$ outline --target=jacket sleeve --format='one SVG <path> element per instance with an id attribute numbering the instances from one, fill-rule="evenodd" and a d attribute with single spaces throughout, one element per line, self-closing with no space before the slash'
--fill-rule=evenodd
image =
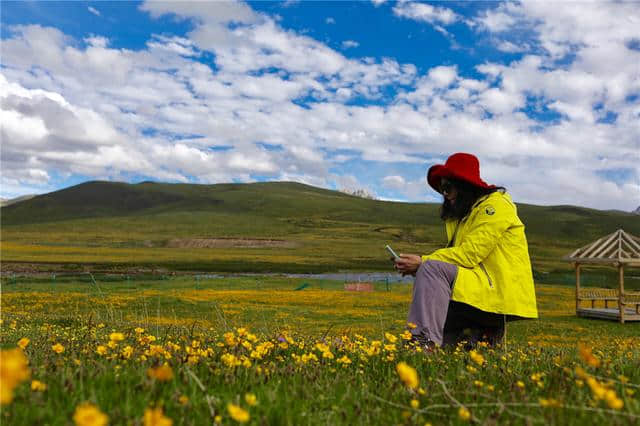
<path id="1" fill-rule="evenodd" d="M 462 241 L 457 246 L 440 249 L 428 255 L 422 257 L 422 261 L 436 260 L 454 264 L 462 267 L 471 268 L 475 267 L 487 257 L 497 245 L 505 232 L 513 224 L 513 208 L 509 204 L 500 202 L 488 204 L 483 203 L 476 207 L 478 211 L 472 213 L 473 222 L 468 225 L 468 229 L 462 237 Z"/>

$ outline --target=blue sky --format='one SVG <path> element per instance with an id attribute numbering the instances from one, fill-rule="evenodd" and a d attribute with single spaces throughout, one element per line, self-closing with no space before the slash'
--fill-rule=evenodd
<path id="1" fill-rule="evenodd" d="M 537 204 L 572 204 L 597 208 L 631 210 L 640 205 L 640 48 L 640 13 L 633 3 L 465 2 L 375 1 L 347 2 L 2 2 L 2 67 L 0 71 L 2 106 L 2 197 L 46 192 L 88 180 L 103 179 L 133 182 L 144 180 L 203 183 L 293 180 L 333 189 L 364 190 L 381 199 L 438 202 L 439 196 L 425 185 L 425 171 L 454 152 L 471 152 L 479 157 L 484 180 L 507 187 L 516 201 Z"/>

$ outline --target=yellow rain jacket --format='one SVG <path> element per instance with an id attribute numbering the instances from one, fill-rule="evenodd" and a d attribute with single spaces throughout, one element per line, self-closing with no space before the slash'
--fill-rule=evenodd
<path id="1" fill-rule="evenodd" d="M 468 304 L 484 311 L 527 318 L 538 318 L 533 278 L 524 226 L 517 214 L 517 208 L 508 194 L 498 191 L 481 198 L 476 202 L 467 216 L 460 221 L 448 219 L 445 223 L 449 244 L 447 248 L 440 249 L 428 255 L 422 256 L 423 261 L 436 260 L 458 265 L 458 272 L 453 288 L 452 300 Z"/>

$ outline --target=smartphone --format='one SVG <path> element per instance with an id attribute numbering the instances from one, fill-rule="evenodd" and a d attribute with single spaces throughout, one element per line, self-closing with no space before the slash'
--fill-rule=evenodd
<path id="1" fill-rule="evenodd" d="M 386 245 L 385 247 L 390 254 L 395 258 L 393 259 L 398 259 L 399 257 L 389 245 Z"/>

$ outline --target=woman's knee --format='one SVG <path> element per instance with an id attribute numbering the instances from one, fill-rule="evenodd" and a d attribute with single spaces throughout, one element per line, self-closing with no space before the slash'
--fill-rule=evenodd
<path id="1" fill-rule="evenodd" d="M 422 262 L 418 268 L 417 273 L 423 272 L 424 273 L 429 272 L 433 272 L 438 270 L 438 263 L 441 263 L 440 262 L 433 260 L 427 260 Z"/>
<path id="2" fill-rule="evenodd" d="M 450 287 L 454 279 L 457 273 L 457 266 L 444 262 L 433 260 L 427 260 L 421 263 L 416 273 L 416 282 L 441 281 L 446 282 Z"/>

